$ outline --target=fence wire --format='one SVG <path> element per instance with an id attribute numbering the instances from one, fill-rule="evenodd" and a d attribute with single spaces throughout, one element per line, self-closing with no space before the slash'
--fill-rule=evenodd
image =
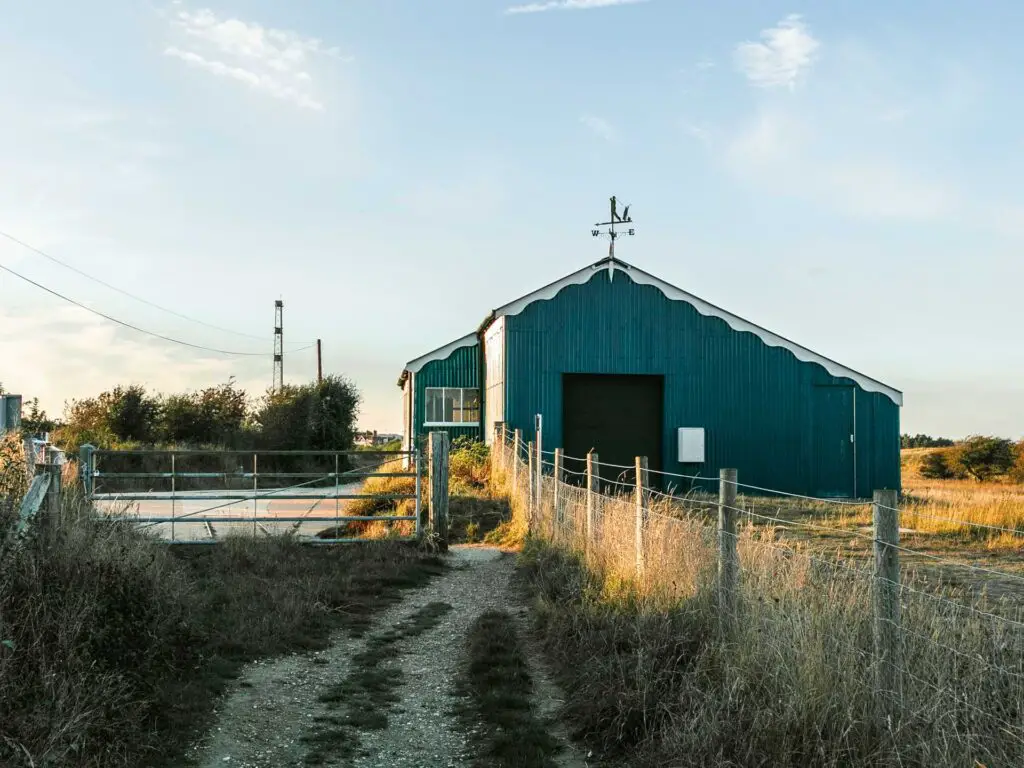
<path id="1" fill-rule="evenodd" d="M 601 469 L 623 470 L 614 479 L 594 478 L 597 492 L 588 492 L 588 474 L 563 470 L 555 477 L 554 450 L 531 456 L 498 439 L 495 460 L 507 479 L 516 473 L 517 486 L 507 485 L 513 506 L 529 518 L 530 533 L 580 554 L 596 572 L 629 581 L 651 597 L 714 603 L 724 625 L 732 626 L 732 644 L 771 669 L 794 670 L 791 685 L 808 685 L 813 676 L 822 698 L 842 695 L 844 703 L 873 717 L 882 701 L 896 712 L 892 727 L 932 733 L 935 740 L 951 739 L 994 764 L 1024 764 L 1024 617 L 1019 594 L 992 597 L 984 590 L 959 589 L 926 581 L 917 561 L 964 569 L 979 580 L 1021 583 L 1024 577 L 995 568 L 961 562 L 905 545 L 877 541 L 875 533 L 832 524 L 834 520 L 850 522 L 871 509 L 871 502 L 816 498 L 738 482 L 736 488 L 766 496 L 744 495 L 731 505 L 698 491 L 680 495 L 647 488 L 637 495 L 633 467 L 601 463 Z M 870 553 L 881 545 L 911 559 L 896 582 L 877 576 Z M 737 553 L 738 575 L 731 600 L 722 600 L 721 551 L 727 540 Z M 807 547 L 807 537 L 835 537 L 861 549 L 834 556 Z M 897 633 L 896 654 L 881 668 L 877 635 L 881 625 Z M 882 587 L 890 588 L 900 606 L 894 622 L 874 608 Z M 801 520 L 781 516 L 788 499 L 818 505 Z M 711 513 L 723 509 L 736 513 L 737 531 L 719 531 Z M 659 472 L 661 478 L 705 481 L 714 479 Z M 537 499 L 533 472 L 538 465 L 543 474 Z M 880 668 L 896 677 L 879 688 Z M 1017 530 L 978 525 L 994 532 L 1021 535 Z M 562 456 L 573 463 L 586 459 Z"/>

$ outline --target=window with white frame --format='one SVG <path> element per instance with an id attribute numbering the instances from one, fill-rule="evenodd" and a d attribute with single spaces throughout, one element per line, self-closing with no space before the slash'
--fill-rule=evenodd
<path id="1" fill-rule="evenodd" d="M 425 426 L 474 426 L 480 423 L 480 393 L 478 389 L 460 388 L 434 388 L 428 387 L 425 391 Z"/>

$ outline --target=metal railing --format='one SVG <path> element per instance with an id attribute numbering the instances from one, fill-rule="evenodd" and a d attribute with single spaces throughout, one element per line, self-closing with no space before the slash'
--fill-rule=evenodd
<path id="1" fill-rule="evenodd" d="M 314 539 L 320 544 L 348 540 L 338 537 L 342 524 L 361 522 L 413 523 L 417 537 L 421 534 L 422 470 L 419 451 L 357 451 L 123 450 L 102 450 L 84 445 L 80 455 L 84 488 L 91 502 L 109 505 L 105 517 L 127 519 L 146 527 L 168 525 L 171 543 L 217 541 L 215 525 L 251 523 L 254 535 L 268 524 L 290 524 L 296 532 L 303 524 L 335 523 L 335 537 Z M 397 507 L 403 500 L 415 501 L 412 514 L 344 515 L 343 503 L 358 500 L 384 501 Z M 414 481 L 412 492 L 372 492 L 363 487 L 369 478 L 404 478 Z M 270 502 L 308 502 L 312 505 L 302 514 L 271 513 Z M 176 536 L 180 525 L 204 526 L 206 537 L 181 540 Z M 136 506 L 136 514 L 111 512 L 109 507 L 119 505 Z M 252 503 L 251 514 L 230 514 L 240 503 Z M 334 514 L 325 514 L 318 509 L 333 500 Z M 198 504 L 201 509 L 186 509 Z"/>

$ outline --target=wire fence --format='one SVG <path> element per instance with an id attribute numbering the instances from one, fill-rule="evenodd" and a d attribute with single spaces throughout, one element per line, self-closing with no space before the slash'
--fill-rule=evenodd
<path id="1" fill-rule="evenodd" d="M 1024 765 L 1024 577 L 986 562 L 985 566 L 915 549 L 898 539 L 899 504 L 820 499 L 737 482 L 714 497 L 699 489 L 679 495 L 636 486 L 636 467 L 614 467 L 624 472 L 611 481 L 597 477 L 598 471 L 566 473 L 561 451 L 528 452 L 530 445 L 504 434 L 494 441 L 495 476 L 502 478 L 515 512 L 527 522 L 530 533 L 582 557 L 595 572 L 630 584 L 656 606 L 692 601 L 713 606 L 742 685 L 758 685 L 765 675 L 790 694 L 792 706 L 835 707 L 851 718 L 874 719 L 902 745 L 913 743 L 920 753 L 967 756 L 985 765 Z M 957 568 L 972 584 L 958 587 L 937 578 L 930 568 Z M 813 512 L 794 520 L 782 514 L 788 498 Z M 882 515 L 893 521 L 892 540 L 870 523 Z M 981 525 L 992 533 L 1024 540 L 1021 530 Z M 971 521 L 949 518 L 949 524 L 970 527 Z M 812 539 L 828 542 L 828 547 L 806 546 Z M 587 465 L 586 458 L 573 457 L 572 466 Z M 666 479 L 692 477 L 661 473 Z"/>

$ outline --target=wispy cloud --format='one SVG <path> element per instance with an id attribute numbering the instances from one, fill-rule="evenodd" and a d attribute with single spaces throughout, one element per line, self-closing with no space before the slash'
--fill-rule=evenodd
<path id="1" fill-rule="evenodd" d="M 616 137 L 616 133 L 615 129 L 610 122 L 603 118 L 593 115 L 583 115 L 581 118 L 581 123 L 597 136 L 606 141 L 613 141 Z"/>
<path id="2" fill-rule="evenodd" d="M 764 88 L 785 87 L 792 90 L 814 62 L 820 45 L 819 41 L 812 36 L 800 15 L 792 14 L 775 26 L 761 31 L 761 42 L 743 42 L 736 46 L 735 53 L 736 65 L 753 85 Z"/>
<path id="3" fill-rule="evenodd" d="M 516 14 L 535 13 L 558 10 L 587 10 L 642 3 L 649 0 L 547 0 L 542 2 L 534 2 L 510 7 L 506 9 L 505 14 Z"/>
<path id="4" fill-rule="evenodd" d="M 680 124 L 684 132 L 689 136 L 704 144 L 710 143 L 712 136 L 710 129 L 704 125 L 691 122 L 687 120 L 683 120 Z"/>
<path id="5" fill-rule="evenodd" d="M 251 88 L 311 110 L 324 110 L 324 104 L 316 95 L 312 69 L 318 59 L 329 58 L 342 59 L 339 49 L 325 44 L 319 39 L 305 36 L 293 31 L 272 28 L 234 18 L 221 18 L 208 8 L 196 11 L 178 10 L 172 15 L 172 24 L 178 36 L 176 43 L 165 47 L 164 54 L 214 75 L 243 84 Z"/>

